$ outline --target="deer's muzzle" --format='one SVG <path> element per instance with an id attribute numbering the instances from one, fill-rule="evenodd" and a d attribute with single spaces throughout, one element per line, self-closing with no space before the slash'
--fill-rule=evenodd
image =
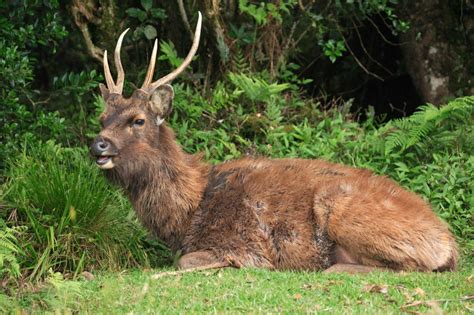
<path id="1" fill-rule="evenodd" d="M 113 157 L 117 155 L 117 150 L 113 144 L 107 139 L 101 137 L 97 137 L 94 141 L 90 148 L 91 153 L 96 159 L 96 163 L 100 168 L 105 169 L 110 169 L 114 167 Z"/>

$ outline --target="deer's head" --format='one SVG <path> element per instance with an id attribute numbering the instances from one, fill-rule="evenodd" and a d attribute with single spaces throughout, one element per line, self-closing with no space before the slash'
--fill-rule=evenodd
<path id="1" fill-rule="evenodd" d="M 114 56 L 117 73 L 117 83 L 113 80 L 107 60 L 107 51 L 104 52 L 104 72 L 107 86 L 100 84 L 101 93 L 106 103 L 106 107 L 100 118 L 102 129 L 91 146 L 91 153 L 95 156 L 97 165 L 103 169 L 111 169 L 119 165 L 124 165 L 135 162 L 141 156 L 148 154 L 156 154 L 156 149 L 159 149 L 159 138 L 160 126 L 171 111 L 174 94 L 172 86 L 167 84 L 181 73 L 190 63 L 197 50 L 200 37 L 202 18 L 200 12 L 192 46 L 185 60 L 177 69 L 156 81 L 152 81 L 155 66 L 157 51 L 157 39 L 155 42 L 146 76 L 142 87 L 134 91 L 130 98 L 125 98 L 122 94 L 125 76 L 120 57 L 120 51 L 123 39 L 128 29 L 121 34 L 117 43 Z"/>

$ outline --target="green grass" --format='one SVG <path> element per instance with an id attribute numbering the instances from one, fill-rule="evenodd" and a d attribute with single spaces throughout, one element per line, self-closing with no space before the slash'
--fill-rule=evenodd
<path id="1" fill-rule="evenodd" d="M 47 275 L 50 269 L 74 276 L 85 270 L 119 270 L 150 265 L 149 252 L 155 257 L 160 257 L 163 253 L 156 253 L 156 247 L 150 247 L 146 241 L 147 233 L 139 224 L 131 211 L 131 206 L 118 190 L 111 188 L 95 165 L 90 160 L 86 150 L 65 148 L 50 142 L 45 143 L 33 143 L 25 147 L 23 151 L 10 161 L 9 179 L 0 193 L 0 204 L 5 203 L 6 213 L 13 213 L 6 222 L 16 228 L 18 232 L 13 235 L 21 246 L 21 254 L 0 242 L 0 267 L 2 267 L 3 253 L 7 249 L 11 261 L 20 263 L 22 277 L 27 277 L 33 281 L 40 281 Z M 4 227 L 0 225 L 2 235 Z"/>
<path id="2" fill-rule="evenodd" d="M 197 272 L 180 275 L 169 275 L 153 280 L 153 275 L 164 270 L 134 270 L 121 273 L 106 273 L 99 275 L 92 281 L 78 281 L 62 280 L 59 274 L 50 276 L 41 290 L 31 289 L 17 298 L 0 295 L 0 306 L 4 312 L 18 312 L 26 310 L 30 312 L 49 311 L 92 313 L 202 313 L 244 312 L 251 313 L 340 313 L 371 314 L 409 312 L 444 312 L 452 314 L 468 313 L 474 311 L 474 276 L 472 263 L 465 263 L 461 270 L 451 273 L 404 273 L 400 274 L 379 272 L 364 275 L 326 274 L 314 272 L 278 272 L 260 269 L 228 269 Z"/>

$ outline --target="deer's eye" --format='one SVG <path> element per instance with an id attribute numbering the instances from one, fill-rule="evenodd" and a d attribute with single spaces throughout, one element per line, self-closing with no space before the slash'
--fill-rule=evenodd
<path id="1" fill-rule="evenodd" d="M 143 119 L 137 119 L 133 121 L 133 126 L 136 127 L 143 126 L 145 122 L 145 120 Z"/>

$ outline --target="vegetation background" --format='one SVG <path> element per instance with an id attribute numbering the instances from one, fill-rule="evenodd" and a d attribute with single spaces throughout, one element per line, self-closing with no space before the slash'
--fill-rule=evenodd
<path id="1" fill-rule="evenodd" d="M 198 53 L 190 68 L 173 83 L 176 92 L 175 109 L 169 120 L 186 152 L 203 152 L 208 161 L 215 163 L 249 154 L 277 157 L 322 158 L 372 170 L 392 178 L 429 200 L 438 214 L 449 223 L 459 242 L 462 255 L 460 272 L 441 276 L 407 276 L 405 287 L 399 288 L 396 276 L 376 275 L 366 281 L 394 282 L 390 285 L 362 284 L 363 294 L 380 293 L 386 298 L 388 287 L 396 293 L 385 312 L 416 307 L 462 311 L 472 310 L 474 230 L 474 5 L 471 0 L 446 1 L 362 0 L 331 1 L 295 0 L 252 1 L 248 0 L 141 1 L 89 0 L 9 0 L 0 2 L 0 259 L 0 309 L 67 310 L 89 311 L 115 303 L 123 290 L 110 286 L 125 270 L 170 267 L 175 258 L 159 240 L 150 238 L 136 220 L 128 202 L 117 188 L 109 186 L 90 160 L 87 147 L 99 129 L 97 118 L 105 106 L 98 94 L 98 83 L 103 81 L 101 62 L 104 50 L 113 51 L 118 36 L 127 26 L 132 29 L 123 42 L 122 57 L 126 74 L 125 95 L 143 80 L 155 37 L 160 39 L 160 54 L 155 77 L 162 76 L 178 66 L 189 48 L 198 10 L 204 14 L 203 34 Z M 211 293 L 230 294 L 231 286 L 221 292 L 214 286 L 235 282 L 234 290 L 243 294 L 248 290 L 237 283 L 271 278 L 291 293 L 290 303 L 278 306 L 280 290 L 256 311 L 310 310 L 312 304 L 301 304 L 307 295 L 293 292 L 284 285 L 315 291 L 310 281 L 323 281 L 323 291 L 333 295 L 320 309 L 336 311 L 338 293 L 350 297 L 348 302 L 376 312 L 389 299 L 374 300 L 370 307 L 360 302 L 358 277 L 334 278 L 316 275 L 251 271 L 242 274 L 226 272 L 211 275 L 217 279 L 206 280 L 199 302 L 191 300 L 172 308 L 176 311 L 251 310 L 258 296 L 228 305 L 208 303 Z M 169 282 L 158 290 L 161 298 L 144 298 L 152 276 L 135 271 L 122 284 L 146 303 L 136 309 L 144 311 L 159 302 L 168 307 L 163 297 L 175 290 L 189 293 L 183 288 L 204 282 L 198 275 L 182 282 L 183 287 Z M 432 289 L 427 295 L 416 289 L 419 281 Z M 348 291 L 327 289 L 340 280 Z M 103 277 L 90 284 L 80 282 L 94 274 Z M 93 297 L 97 300 L 85 308 L 78 302 Z M 450 295 L 444 303 L 438 304 L 443 293 Z M 131 311 L 126 307 L 119 303 L 116 310 Z M 265 285 L 255 286 L 255 290 L 270 290 Z M 462 290 L 449 289 L 461 285 Z"/>

